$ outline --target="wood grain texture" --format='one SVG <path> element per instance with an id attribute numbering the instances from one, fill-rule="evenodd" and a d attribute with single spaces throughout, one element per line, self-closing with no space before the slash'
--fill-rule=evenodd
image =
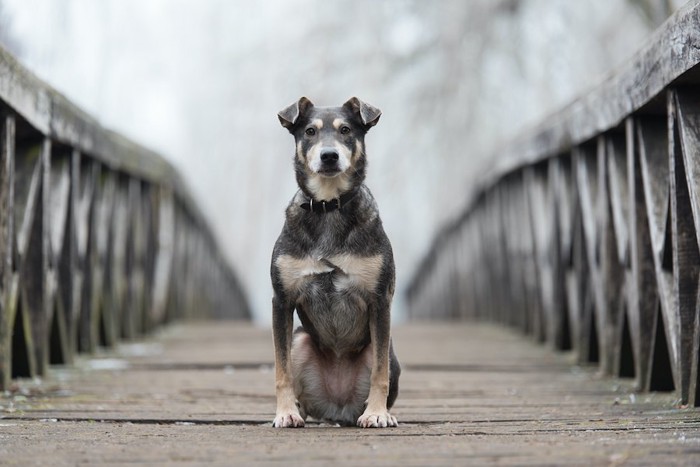
<path id="1" fill-rule="evenodd" d="M 222 259 L 220 249 L 208 225 L 174 168 L 159 156 L 121 136 L 100 127 L 98 123 L 19 65 L 10 55 L 0 49 L 0 136 L 2 147 L 0 169 L 0 390 L 9 387 L 13 378 L 45 376 L 50 364 L 71 364 L 77 354 L 114 346 L 122 339 L 135 339 L 175 319 L 217 317 L 250 319 L 249 309 L 239 282 L 228 262 Z"/>
<path id="2" fill-rule="evenodd" d="M 575 355 L 555 353 L 513 331 L 487 324 L 451 323 L 394 326 L 393 341 L 403 367 L 400 393 L 392 412 L 398 417 L 399 427 L 386 429 L 343 428 L 309 421 L 303 429 L 272 429 L 275 406 L 273 352 L 270 330 L 239 323 L 192 323 L 167 327 L 158 337 L 123 346 L 99 357 L 81 359 L 75 367 L 53 370 L 41 386 L 21 380 L 6 398 L 0 398 L 0 457 L 8 463 L 63 465 L 81 463 L 96 465 L 128 462 L 141 465 L 184 463 L 192 465 L 266 465 L 279 463 L 301 465 L 697 465 L 700 461 L 700 427 L 697 409 L 675 410 L 675 395 L 664 393 L 635 394 L 630 380 L 601 378 L 592 367 L 574 365 Z"/>
<path id="3" fill-rule="evenodd" d="M 466 207 L 456 220 L 441 231 L 406 291 L 410 317 L 417 319 L 478 318 L 515 327 L 556 349 L 574 349 L 579 363 L 595 362 L 604 376 L 634 376 L 637 389 L 670 391 L 678 396 L 680 405 L 699 405 L 700 324 L 700 118 L 700 50 L 697 24 L 700 20 L 700 2 L 690 2 L 665 23 L 632 60 L 596 88 L 502 149 L 467 198 Z"/>

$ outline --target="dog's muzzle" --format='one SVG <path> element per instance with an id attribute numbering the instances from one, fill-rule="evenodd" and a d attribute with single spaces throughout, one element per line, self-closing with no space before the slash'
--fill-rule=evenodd
<path id="1" fill-rule="evenodd" d="M 332 178 L 345 171 L 351 166 L 351 154 L 347 148 L 335 142 L 326 142 L 328 143 L 316 145 L 310 149 L 308 159 L 308 166 L 311 171 L 325 177 Z"/>
<path id="2" fill-rule="evenodd" d="M 320 154 L 321 166 L 319 171 L 320 173 L 333 174 L 338 172 L 341 170 L 338 166 L 339 155 L 336 149 L 323 149 Z"/>

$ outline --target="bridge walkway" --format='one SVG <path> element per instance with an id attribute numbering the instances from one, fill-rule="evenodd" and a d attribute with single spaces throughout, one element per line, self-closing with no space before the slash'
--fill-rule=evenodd
<path id="1" fill-rule="evenodd" d="M 364 430 L 309 422 L 306 429 L 278 430 L 269 425 L 275 411 L 271 331 L 239 322 L 203 322 L 169 325 L 147 340 L 118 346 L 113 352 L 80 358 L 73 367 L 52 367 L 44 381 L 17 380 L 0 400 L 0 465 L 75 465 L 158 464 L 215 465 L 284 464 L 301 465 L 455 465 L 478 464 L 510 465 L 537 464 L 564 465 L 700 465 L 700 419 L 697 408 L 679 410 L 675 393 L 634 394 L 631 380 L 598 377 L 593 367 L 577 367 L 572 354 L 555 353 L 508 329 L 482 324 L 412 324 L 395 326 L 394 343 L 403 366 L 400 396 L 393 411 L 400 423 L 399 428 Z"/>

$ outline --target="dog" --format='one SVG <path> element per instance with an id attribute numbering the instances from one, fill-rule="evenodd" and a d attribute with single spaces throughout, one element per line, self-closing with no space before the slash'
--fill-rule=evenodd
<path id="1" fill-rule="evenodd" d="M 298 190 L 287 207 L 285 223 L 273 249 L 271 271 L 273 290 L 272 311 L 277 409 L 273 427 L 303 427 L 307 417 L 344 426 L 377 427 L 397 427 L 397 420 L 389 411 L 397 398 L 400 366 L 394 351 L 390 331 L 390 309 L 395 286 L 395 271 L 392 247 L 382 225 L 375 200 L 364 183 L 366 164 L 364 136 L 378 122 L 382 111 L 354 97 L 339 107 L 317 107 L 305 96 L 277 113 L 280 123 L 294 136 L 296 149 L 294 163 Z M 295 309 L 302 326 L 293 331 L 293 315 Z"/>

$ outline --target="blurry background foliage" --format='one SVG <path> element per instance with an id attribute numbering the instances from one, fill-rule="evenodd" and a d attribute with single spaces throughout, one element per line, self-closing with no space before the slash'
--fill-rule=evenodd
<path id="1" fill-rule="evenodd" d="M 394 245 L 400 293 L 438 228 L 461 210 L 467 188 L 505 141 L 598 82 L 628 58 L 683 1 L 677 0 L 333 0 L 267 0 L 258 2 L 225 0 L 0 0 L 0 42 L 37 74 L 108 126 L 160 152 L 181 169 L 243 282 L 259 323 L 270 321 L 269 261 L 272 247 L 282 225 L 284 209 L 296 189 L 292 169 L 293 145 L 291 137 L 278 123 L 275 112 L 304 94 L 319 105 L 339 105 L 353 94 L 382 109 L 382 119 L 367 137 L 369 165 L 368 183 L 378 201 L 386 229 Z M 401 292 L 394 305 L 396 319 L 402 318 Z"/>

